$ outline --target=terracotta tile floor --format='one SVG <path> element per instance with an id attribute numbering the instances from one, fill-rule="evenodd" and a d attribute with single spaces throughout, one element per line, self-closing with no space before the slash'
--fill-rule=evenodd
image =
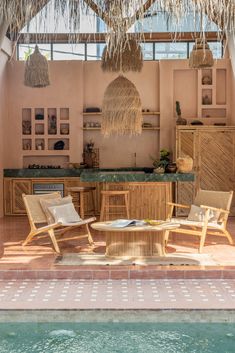
<path id="1" fill-rule="evenodd" d="M 203 250 L 204 254 L 211 254 L 213 258 L 219 266 L 210 267 L 196 266 L 119 266 L 112 266 L 112 268 L 105 266 L 59 266 L 55 264 L 56 255 L 53 250 L 50 241 L 48 237 L 35 240 L 29 245 L 23 248 L 21 244 L 25 238 L 29 230 L 27 217 L 5 217 L 0 220 L 0 250 L 4 247 L 4 253 L 0 251 L 2 256 L 0 259 L 0 278 L 4 279 L 11 278 L 43 278 L 47 279 L 54 278 L 71 278 L 76 279 L 80 278 L 91 279 L 117 279 L 134 278 L 138 279 L 149 278 L 235 278 L 235 247 L 228 244 L 226 238 L 221 238 L 208 236 L 206 244 Z M 176 235 L 171 240 L 167 248 L 167 253 L 193 253 L 197 252 L 198 243 L 196 237 L 180 235 Z M 62 253 L 91 252 L 86 239 L 79 239 L 74 233 L 59 241 Z M 105 243 L 104 234 L 92 232 L 96 244 L 94 251 L 97 253 L 105 253 Z M 230 218 L 228 228 L 235 240 L 235 218 Z"/>
<path id="2" fill-rule="evenodd" d="M 51 280 L 25 280 L 0 280 L 0 310 L 31 309 L 58 309 L 62 310 L 85 309 L 191 309 L 235 309 L 235 280 L 181 280 L 177 279 L 167 280 L 94 280 L 59 280 L 55 279 Z"/>

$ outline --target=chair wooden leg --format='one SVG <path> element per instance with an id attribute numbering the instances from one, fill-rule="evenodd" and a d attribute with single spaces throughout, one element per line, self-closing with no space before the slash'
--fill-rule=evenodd
<path id="1" fill-rule="evenodd" d="M 202 250 L 204 246 L 206 237 L 206 231 L 203 231 L 201 237 L 200 238 L 199 253 L 202 253 Z"/>
<path id="2" fill-rule="evenodd" d="M 56 252 L 60 254 L 60 250 L 56 239 L 55 236 L 54 231 L 55 230 L 51 229 L 47 231 L 49 232 L 48 233 L 54 246 Z"/>
<path id="3" fill-rule="evenodd" d="M 94 241 L 90 232 L 89 226 L 87 223 L 85 226 L 86 228 L 88 239 L 90 245 L 94 245 Z"/>
<path id="4" fill-rule="evenodd" d="M 82 192 L 80 192 L 80 216 L 83 220 L 85 216 L 84 203 L 84 193 Z"/>
<path id="5" fill-rule="evenodd" d="M 234 245 L 234 242 L 232 238 L 230 233 L 226 230 L 224 228 L 223 232 L 224 234 L 228 239 L 229 243 L 232 245 Z"/>
<path id="6" fill-rule="evenodd" d="M 35 234 L 35 232 L 34 231 L 30 231 L 30 232 L 27 237 L 24 241 L 22 245 L 25 246 L 31 241 Z"/>
<path id="7" fill-rule="evenodd" d="M 167 229 L 164 233 L 164 241 L 166 247 L 167 245 L 169 238 L 170 231 L 168 230 Z"/>

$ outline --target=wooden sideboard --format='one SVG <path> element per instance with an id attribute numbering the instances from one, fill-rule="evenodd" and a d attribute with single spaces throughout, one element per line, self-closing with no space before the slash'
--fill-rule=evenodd
<path id="1" fill-rule="evenodd" d="M 176 128 L 176 158 L 187 155 L 194 159 L 194 170 L 197 176 L 194 189 L 193 183 L 177 183 L 177 202 L 184 204 L 191 204 L 198 188 L 210 190 L 224 191 L 235 190 L 235 126 L 180 126 Z M 231 210 L 231 215 L 235 215 L 235 196 L 233 199 Z M 184 209 L 181 209 L 178 214 L 184 215 Z"/>
<path id="2" fill-rule="evenodd" d="M 95 197 L 94 196 L 96 212 L 99 215 L 101 199 L 100 201 L 101 190 L 129 190 L 130 194 L 130 214 L 131 218 L 144 219 L 142 218 L 164 219 L 168 216 L 169 208 L 166 203 L 172 201 L 172 182 L 118 182 L 114 183 L 104 182 L 82 182 L 79 177 L 55 178 L 14 178 L 4 177 L 4 205 L 5 215 L 25 215 L 26 213 L 22 198 L 22 194 L 33 194 L 34 183 L 63 183 L 64 187 L 64 196 L 68 194 L 67 187 L 78 186 L 96 186 Z M 85 213 L 92 208 L 91 199 L 88 195 L 85 199 Z M 111 202 L 119 202 L 119 200 L 114 200 Z"/>
<path id="3" fill-rule="evenodd" d="M 33 185 L 36 183 L 63 183 L 64 187 L 64 196 L 68 195 L 67 187 L 75 186 L 85 186 L 87 185 L 96 187 L 95 196 L 95 204 L 96 210 L 100 210 L 100 188 L 102 187 L 101 183 L 91 183 L 81 182 L 79 177 L 57 178 L 34 178 L 12 178 L 4 177 L 4 211 L 5 215 L 25 215 L 26 213 L 22 197 L 22 193 L 29 194 L 33 194 Z M 92 208 L 90 204 L 90 198 L 85 198 L 85 210 Z"/>

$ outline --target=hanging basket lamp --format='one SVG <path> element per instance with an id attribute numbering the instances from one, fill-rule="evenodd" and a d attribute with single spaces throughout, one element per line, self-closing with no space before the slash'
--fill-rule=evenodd
<path id="1" fill-rule="evenodd" d="M 192 51 L 190 54 L 189 63 L 190 68 L 198 68 L 196 69 L 212 67 L 214 65 L 214 61 L 212 52 L 209 47 L 209 46 L 205 40 L 201 39 L 196 39 L 196 41 Z"/>
<path id="2" fill-rule="evenodd" d="M 102 118 L 101 131 L 103 135 L 107 137 L 111 135 L 136 135 L 141 134 L 142 130 L 142 112 L 141 101 L 140 96 L 134 84 L 126 78 L 121 75 L 114 80 L 109 84 L 105 91 L 103 100 L 102 109 Z"/>
<path id="3" fill-rule="evenodd" d="M 116 38 L 108 42 L 103 51 L 102 58 L 101 66 L 104 72 L 121 72 L 119 71 L 126 72 L 131 71 L 136 72 L 140 72 L 142 68 L 143 64 L 143 56 L 141 47 L 137 40 L 126 37 L 128 36 L 124 36 L 120 38 Z"/>
<path id="4" fill-rule="evenodd" d="M 34 53 L 29 56 L 26 62 L 25 67 L 24 82 L 25 86 L 31 87 L 34 88 L 41 88 L 50 85 L 49 73 L 48 62 L 45 56 L 41 54 L 37 45 L 35 47 Z"/>

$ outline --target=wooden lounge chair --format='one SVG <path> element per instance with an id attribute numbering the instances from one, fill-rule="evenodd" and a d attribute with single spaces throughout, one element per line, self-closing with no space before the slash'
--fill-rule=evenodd
<path id="1" fill-rule="evenodd" d="M 24 194 L 22 195 L 30 225 L 30 232 L 27 237 L 25 241 L 23 242 L 23 246 L 27 245 L 34 237 L 34 236 L 47 233 L 50 237 L 56 252 L 60 254 L 60 251 L 55 235 L 63 235 L 67 232 L 76 228 L 80 227 L 84 225 L 86 229 L 86 233 L 85 236 L 87 236 L 90 245 L 94 244 L 89 228 L 88 224 L 96 220 L 96 218 L 94 217 L 87 219 L 74 223 L 68 223 L 64 224 L 60 222 L 51 224 L 48 224 L 46 216 L 42 209 L 40 202 L 40 199 L 46 199 L 46 200 L 59 197 L 61 194 L 56 192 L 51 194 L 35 195 L 28 195 Z M 81 237 L 84 237 L 82 234 Z"/>
<path id="2" fill-rule="evenodd" d="M 230 234 L 226 228 L 232 200 L 233 195 L 233 191 L 224 192 L 222 191 L 216 191 L 202 190 L 200 189 L 196 196 L 193 204 L 200 207 L 205 210 L 204 218 L 203 221 L 192 221 L 185 218 L 172 218 L 174 207 L 186 208 L 190 209 L 191 206 L 174 203 L 167 203 L 170 207 L 170 213 L 168 218 L 175 222 L 180 223 L 180 228 L 178 228 L 176 232 L 190 235 L 194 235 L 199 237 L 200 241 L 199 246 L 199 253 L 201 253 L 204 245 L 207 234 L 219 236 L 226 236 L 230 244 L 233 244 L 233 240 Z M 211 211 L 220 213 L 217 222 L 210 222 L 210 215 Z"/>

